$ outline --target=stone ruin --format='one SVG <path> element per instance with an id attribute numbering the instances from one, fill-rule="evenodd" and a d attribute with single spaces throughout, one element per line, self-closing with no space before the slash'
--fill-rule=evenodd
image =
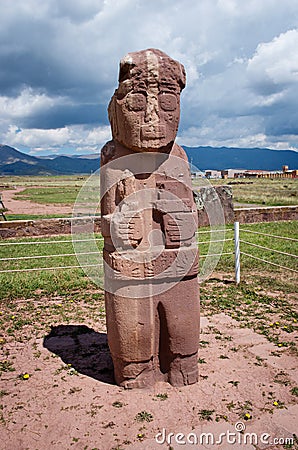
<path id="1" fill-rule="evenodd" d="M 197 228 L 197 209 L 194 201 L 187 157 L 183 149 L 174 142 L 177 133 L 180 115 L 180 94 L 186 83 L 184 66 L 159 50 L 150 49 L 127 54 L 120 62 L 119 84 L 110 102 L 108 109 L 113 139 L 104 146 L 101 153 L 101 199 L 102 231 L 104 242 L 105 297 L 108 341 L 114 365 L 114 375 L 117 384 L 126 388 L 138 388 L 152 385 L 158 381 L 167 381 L 174 386 L 188 385 L 198 381 L 199 310 L 198 269 L 198 253 L 195 235 Z"/>

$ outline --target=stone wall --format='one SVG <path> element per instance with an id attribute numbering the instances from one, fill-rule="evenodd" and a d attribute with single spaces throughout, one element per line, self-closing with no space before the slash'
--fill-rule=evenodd
<path id="1" fill-rule="evenodd" d="M 0 239 L 31 236 L 42 236 L 53 235 L 70 234 L 71 230 L 72 218 L 54 218 L 52 219 L 30 220 L 23 220 L 0 222 Z M 81 218 L 76 218 L 76 224 L 78 224 L 78 219 L 83 225 L 93 220 L 95 224 L 95 232 L 100 233 L 100 225 L 101 221 L 100 217 L 92 218 L 94 217 L 83 217 Z"/>
<path id="2" fill-rule="evenodd" d="M 298 220 L 298 206 L 277 206 L 275 207 L 246 208 L 235 209 L 234 213 L 235 215 L 235 221 L 239 221 L 241 223 L 247 223 L 270 222 L 281 221 Z"/>

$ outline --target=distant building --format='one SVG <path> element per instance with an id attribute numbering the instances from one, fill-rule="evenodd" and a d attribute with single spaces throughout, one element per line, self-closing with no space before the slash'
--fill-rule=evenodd
<path id="1" fill-rule="evenodd" d="M 289 170 L 288 165 L 282 166 L 282 171 L 277 171 L 255 170 L 231 169 L 226 169 L 221 171 L 221 176 L 223 179 L 232 178 L 298 178 L 298 169 L 293 170 Z"/>
<path id="2" fill-rule="evenodd" d="M 269 178 L 274 174 L 275 176 L 276 172 L 267 171 L 263 170 L 246 170 L 244 173 L 244 177 L 247 178 Z"/>
<path id="3" fill-rule="evenodd" d="M 205 177 L 209 179 L 218 179 L 222 177 L 221 175 L 221 171 L 215 170 L 206 170 L 205 173 Z"/>
<path id="4" fill-rule="evenodd" d="M 244 176 L 245 170 L 243 169 L 226 169 L 221 171 L 221 176 L 223 179 L 232 178 L 243 178 Z"/>
<path id="5" fill-rule="evenodd" d="M 192 179 L 197 178 L 203 178 L 204 175 L 203 172 L 198 172 L 192 171 L 191 173 L 191 177 Z"/>

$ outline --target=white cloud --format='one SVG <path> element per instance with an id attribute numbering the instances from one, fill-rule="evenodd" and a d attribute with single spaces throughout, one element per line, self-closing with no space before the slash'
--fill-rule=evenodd
<path id="1" fill-rule="evenodd" d="M 286 92 L 276 92 L 278 93 L 272 93 L 274 94 L 256 96 L 253 102 L 254 105 L 260 107 L 269 107 L 277 103 L 278 103 L 285 98 L 286 94 Z"/>
<path id="2" fill-rule="evenodd" d="M 98 127 L 93 129 L 89 131 L 87 136 L 85 139 L 87 144 L 91 145 L 95 145 L 99 143 L 103 143 L 108 140 L 111 139 L 111 133 L 110 128 L 111 127 L 108 126 L 104 127 Z"/>
<path id="3" fill-rule="evenodd" d="M 30 148 L 34 152 L 43 152 L 50 149 L 59 149 L 64 147 L 85 152 L 89 152 L 91 147 L 95 151 L 101 148 L 106 141 L 110 139 L 110 128 L 106 126 L 89 129 L 80 125 L 54 129 L 21 129 L 15 126 L 10 126 L 5 138 L 11 145 Z"/>
<path id="4" fill-rule="evenodd" d="M 263 119 L 262 116 L 251 116 L 224 118 L 214 115 L 206 119 L 198 126 L 194 126 L 184 130 L 179 133 L 178 143 L 181 145 L 192 146 L 210 146 L 219 147 L 223 146 L 230 147 L 248 148 L 252 147 L 269 148 L 280 150 L 289 149 L 294 150 L 298 150 L 298 140 L 297 135 L 284 134 L 280 136 L 275 136 L 264 131 L 266 127 L 266 119 Z"/>
<path id="5" fill-rule="evenodd" d="M 257 83 L 272 83 L 273 86 L 280 85 L 281 90 L 286 85 L 298 82 L 298 30 L 294 29 L 281 34 L 273 39 L 272 41 L 265 43 L 261 43 L 258 45 L 255 53 L 248 63 L 248 75 Z"/>
<path id="6" fill-rule="evenodd" d="M 28 147 L 32 148 L 37 147 L 42 148 L 46 148 L 46 146 L 61 146 L 67 144 L 70 137 L 70 133 L 68 128 L 56 129 L 20 129 L 14 126 L 10 126 L 8 133 L 6 135 L 6 140 L 13 145 L 19 146 L 19 145 Z"/>
<path id="7" fill-rule="evenodd" d="M 22 118 L 37 114 L 46 109 L 51 108 L 57 105 L 61 104 L 65 104 L 66 99 L 61 97 L 52 98 L 48 96 L 44 93 L 37 92 L 30 87 L 27 87 L 22 90 L 18 96 L 14 97 L 4 96 L 0 96 L 0 105 L 2 120 L 8 118 Z"/>
<path id="8" fill-rule="evenodd" d="M 0 106 L 1 112 L 0 133 L 9 145 L 26 145 L 38 151 L 48 148 L 55 149 L 66 147 L 81 151 L 99 148 L 110 136 L 106 115 L 106 106 L 117 84 L 119 59 L 128 52 L 151 47 L 159 48 L 184 64 L 187 72 L 187 86 L 182 96 L 182 116 L 180 143 L 191 145 L 226 145 L 230 142 L 234 145 L 264 145 L 297 147 L 298 123 L 298 33 L 297 28 L 298 2 L 291 0 L 201 0 L 195 3 L 188 0 L 161 0 L 157 2 L 145 2 L 140 0 L 47 0 L 0 0 L 1 27 L 0 32 Z"/>

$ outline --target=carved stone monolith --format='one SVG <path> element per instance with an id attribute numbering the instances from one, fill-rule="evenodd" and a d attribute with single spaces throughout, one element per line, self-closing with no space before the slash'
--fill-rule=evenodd
<path id="1" fill-rule="evenodd" d="M 119 85 L 110 102 L 108 110 L 113 139 L 104 146 L 101 153 L 101 223 L 104 243 L 105 296 L 108 341 L 113 361 L 116 383 L 126 388 L 145 387 L 163 380 L 177 386 L 192 384 L 198 380 L 198 366 L 197 359 L 199 336 L 198 254 L 195 234 L 197 227 L 197 212 L 192 190 L 190 173 L 186 154 L 183 149 L 174 142 L 178 128 L 180 113 L 180 92 L 185 86 L 185 71 L 182 65 L 159 50 L 149 49 L 127 54 L 120 62 Z"/>

